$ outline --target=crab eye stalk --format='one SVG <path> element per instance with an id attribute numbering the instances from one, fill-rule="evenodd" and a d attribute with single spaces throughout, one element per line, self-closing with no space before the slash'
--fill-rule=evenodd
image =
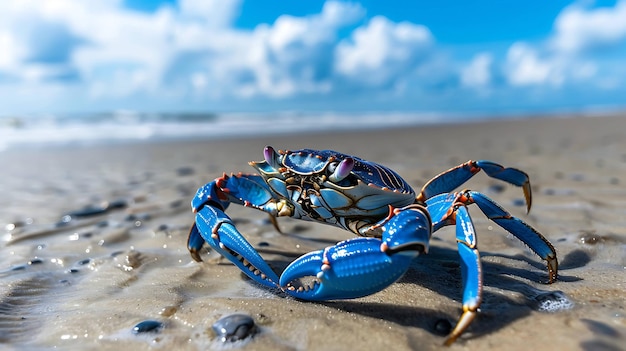
<path id="1" fill-rule="evenodd" d="M 349 157 L 343 160 L 332 169 L 333 164 L 329 165 L 329 170 L 332 172 L 328 179 L 335 183 L 340 182 L 348 176 L 352 170 L 354 166 L 354 159 Z"/>
<path id="2" fill-rule="evenodd" d="M 281 165 L 279 161 L 280 157 L 280 155 L 275 151 L 273 147 L 267 145 L 264 149 L 264 158 L 268 165 L 277 170 L 281 167 Z"/>

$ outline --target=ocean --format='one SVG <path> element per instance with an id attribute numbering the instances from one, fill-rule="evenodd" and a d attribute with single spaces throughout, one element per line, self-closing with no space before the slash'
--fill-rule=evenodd
<path id="1" fill-rule="evenodd" d="M 196 113 L 141 113 L 126 111 L 84 115 L 46 115 L 19 117 L 0 117 L 0 151 L 18 147 L 39 147 L 45 145 L 79 145 L 118 142 L 134 142 L 185 139 L 207 140 L 253 136 L 290 134 L 295 133 L 303 134 L 311 132 L 399 128 L 420 125 L 456 122 L 476 119 L 472 117 L 422 113 L 376 113 L 354 114 L 324 113 L 228 114 Z"/>

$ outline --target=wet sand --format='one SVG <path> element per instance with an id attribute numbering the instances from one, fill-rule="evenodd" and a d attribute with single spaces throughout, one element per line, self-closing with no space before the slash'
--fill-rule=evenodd
<path id="1" fill-rule="evenodd" d="M 255 285 L 227 261 L 203 251 L 204 263 L 193 262 L 186 248 L 186 239 L 193 217 L 188 205 L 197 188 L 225 172 L 253 172 L 246 162 L 262 159 L 262 148 L 268 144 L 280 149 L 316 148 L 333 149 L 387 165 L 397 171 L 416 189 L 440 172 L 470 159 L 486 159 L 524 170 L 530 175 L 534 197 L 531 213 L 526 216 L 521 190 L 480 174 L 464 186 L 485 193 L 546 236 L 556 246 L 560 264 L 559 281 L 548 286 L 546 265 L 511 235 L 489 221 L 475 208 L 471 208 L 483 264 L 485 289 L 480 315 L 450 350 L 517 350 L 540 349 L 569 350 L 626 350 L 626 116 L 532 119 L 346 133 L 308 134 L 304 129 L 287 136 L 240 140 L 173 142 L 14 150 L 2 151 L 0 224 L 3 236 L 0 247 L 0 349 L 116 350 L 173 349 L 310 350 L 375 349 L 414 350 L 441 349 L 446 320 L 454 325 L 461 312 L 461 279 L 453 228 L 445 228 L 434 235 L 429 254 L 416 259 L 405 276 L 385 291 L 360 299 L 322 303 L 301 302 Z M 324 225 L 280 218 L 281 234 L 275 230 L 264 213 L 231 205 L 228 212 L 248 239 L 278 271 L 298 256 L 352 236 L 348 233 Z M 221 343 L 210 328 L 219 318 L 235 313 L 251 315 L 260 331 L 255 337 L 234 343 Z M 554 312 L 540 311 L 538 300 L 560 290 L 574 305 Z M 148 319 L 163 323 L 157 331 L 133 334 L 133 326 Z"/>

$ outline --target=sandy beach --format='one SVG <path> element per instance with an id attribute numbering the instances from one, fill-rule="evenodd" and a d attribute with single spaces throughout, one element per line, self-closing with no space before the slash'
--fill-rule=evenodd
<path id="1" fill-rule="evenodd" d="M 203 141 L 117 144 L 74 147 L 63 146 L 2 150 L 0 228 L 0 349 L 123 350 L 201 350 L 212 349 L 263 350 L 439 350 L 446 336 L 438 328 L 442 320 L 455 324 L 461 313 L 461 278 L 453 228 L 445 228 L 434 235 L 429 254 L 417 258 L 405 276 L 385 290 L 365 298 L 321 303 L 302 302 L 254 284 L 230 263 L 209 252 L 203 252 L 204 263 L 193 262 L 185 245 L 193 216 L 188 205 L 197 188 L 226 172 L 253 172 L 246 162 L 261 160 L 265 144 L 280 149 L 333 149 L 389 166 L 405 178 L 416 190 L 437 173 L 471 159 L 487 159 L 528 172 L 533 189 L 533 207 L 527 216 L 521 190 L 480 174 L 464 186 L 487 194 L 515 215 L 534 227 L 555 245 L 560 263 L 559 280 L 549 286 L 545 264 L 514 237 L 486 219 L 477 208 L 471 208 L 484 269 L 484 295 L 480 315 L 450 350 L 626 350 L 626 116 L 535 118 L 372 131 L 312 134 L 296 129 L 289 136 Z M 351 237 L 351 233 L 319 224 L 280 218 L 282 234 L 276 231 L 263 213 L 231 205 L 228 212 L 243 234 L 279 272 L 298 256 Z M 211 329 L 219 318 L 241 312 L 252 317 L 260 330 L 254 337 L 233 343 L 222 343 Z M 538 306 L 552 292 L 562 292 L 573 305 L 553 312 L 542 311 Z M 134 334 L 132 327 L 147 319 L 163 323 L 157 331 Z"/>

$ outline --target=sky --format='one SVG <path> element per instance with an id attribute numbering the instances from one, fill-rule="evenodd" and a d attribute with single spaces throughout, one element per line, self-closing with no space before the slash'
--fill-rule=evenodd
<path id="1" fill-rule="evenodd" d="M 465 114 L 488 114 L 601 111 L 626 109 L 626 0 L 608 1 L 449 1 L 418 1 L 378 0 L 348 1 L 190 0 L 16 0 L 0 2 L 0 115 L 84 113 L 123 110 L 146 112 L 340 112 L 355 113 L 373 111 Z"/>

